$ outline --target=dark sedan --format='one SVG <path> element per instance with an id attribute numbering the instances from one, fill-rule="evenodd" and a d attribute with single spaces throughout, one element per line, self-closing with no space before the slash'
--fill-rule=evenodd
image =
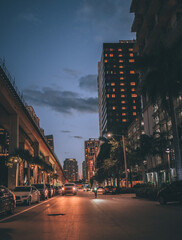
<path id="1" fill-rule="evenodd" d="M 105 190 L 104 194 L 110 194 L 108 193 L 115 194 L 116 194 L 116 187 L 111 186 L 107 186 L 103 189 Z"/>
<path id="2" fill-rule="evenodd" d="M 165 187 L 160 190 L 159 191 L 157 197 L 157 198 L 161 205 L 163 205 L 167 203 L 168 202 L 176 202 L 174 201 L 182 202 L 182 181 L 175 181 L 177 182 L 172 182 L 172 183 Z"/>
<path id="3" fill-rule="evenodd" d="M 7 188 L 3 186 L 0 186 L 0 214 L 2 213 L 6 213 L 13 214 L 14 212 L 14 210 L 16 206 L 16 198 L 14 194 L 15 193 L 13 193 Z"/>
<path id="4" fill-rule="evenodd" d="M 48 189 L 45 184 L 33 184 L 33 186 L 37 188 L 39 190 L 41 199 L 43 200 L 48 199 Z"/>

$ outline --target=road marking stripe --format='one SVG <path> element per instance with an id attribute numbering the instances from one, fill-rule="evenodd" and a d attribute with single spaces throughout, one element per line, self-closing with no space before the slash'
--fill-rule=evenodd
<path id="1" fill-rule="evenodd" d="M 47 200 L 43 202 L 29 208 L 17 213 L 12 215 L 0 220 L 0 223 L 12 218 L 19 215 L 32 209 L 38 206 L 46 203 L 56 198 L 54 197 L 52 198 Z"/>

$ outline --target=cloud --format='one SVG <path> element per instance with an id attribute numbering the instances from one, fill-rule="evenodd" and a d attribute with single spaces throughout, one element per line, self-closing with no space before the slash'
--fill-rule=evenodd
<path id="1" fill-rule="evenodd" d="M 73 136 L 74 138 L 79 139 L 83 139 L 83 137 L 81 136 Z"/>
<path id="2" fill-rule="evenodd" d="M 92 36 L 94 40 L 99 43 L 112 41 L 117 38 L 118 40 L 118 32 L 122 33 L 121 34 L 121 39 L 127 39 L 133 37 L 134 39 L 135 34 L 131 33 L 131 27 L 133 20 L 133 15 L 129 14 L 131 2 L 131 0 L 91 0 L 93 1 L 87 0 L 82 0 L 80 9 L 77 12 L 77 20 L 81 23 L 86 23 L 86 25 L 91 24 L 90 28 L 96 33 Z"/>
<path id="3" fill-rule="evenodd" d="M 19 15 L 18 18 L 19 20 L 23 20 L 30 23 L 39 24 L 41 22 L 39 18 L 37 17 L 32 13 L 23 13 Z"/>
<path id="4" fill-rule="evenodd" d="M 72 131 L 66 130 L 61 130 L 62 133 L 70 133 Z"/>
<path id="5" fill-rule="evenodd" d="M 87 75 L 85 76 L 80 78 L 79 81 L 79 87 L 89 91 L 97 92 L 97 75 Z"/>
<path id="6" fill-rule="evenodd" d="M 77 77 L 82 73 L 79 71 L 74 69 L 64 68 L 63 69 L 62 68 L 63 72 L 72 77 Z"/>
<path id="7" fill-rule="evenodd" d="M 32 104 L 39 106 L 44 106 L 49 107 L 53 110 L 57 112 L 66 114 L 70 114 L 74 111 L 85 113 L 98 113 L 98 99 L 92 97 L 88 98 L 84 98 L 82 97 L 77 93 L 69 91 L 62 91 L 53 89 L 53 88 L 48 87 L 40 90 L 38 89 L 25 89 L 23 93 L 25 100 L 31 103 Z"/>

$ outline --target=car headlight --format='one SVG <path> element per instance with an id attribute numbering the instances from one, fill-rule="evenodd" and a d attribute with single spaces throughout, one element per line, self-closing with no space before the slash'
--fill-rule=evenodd
<path id="1" fill-rule="evenodd" d="M 73 186 L 73 190 L 76 190 L 75 186 L 74 188 Z"/>
<path id="2" fill-rule="evenodd" d="M 62 188 L 62 190 L 65 190 L 65 188 Z"/>

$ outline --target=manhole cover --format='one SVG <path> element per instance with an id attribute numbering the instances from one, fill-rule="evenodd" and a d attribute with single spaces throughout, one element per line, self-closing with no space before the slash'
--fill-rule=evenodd
<path id="1" fill-rule="evenodd" d="M 60 213 L 57 214 L 48 214 L 48 216 L 61 216 L 59 215 L 63 216 L 66 214 Z"/>

